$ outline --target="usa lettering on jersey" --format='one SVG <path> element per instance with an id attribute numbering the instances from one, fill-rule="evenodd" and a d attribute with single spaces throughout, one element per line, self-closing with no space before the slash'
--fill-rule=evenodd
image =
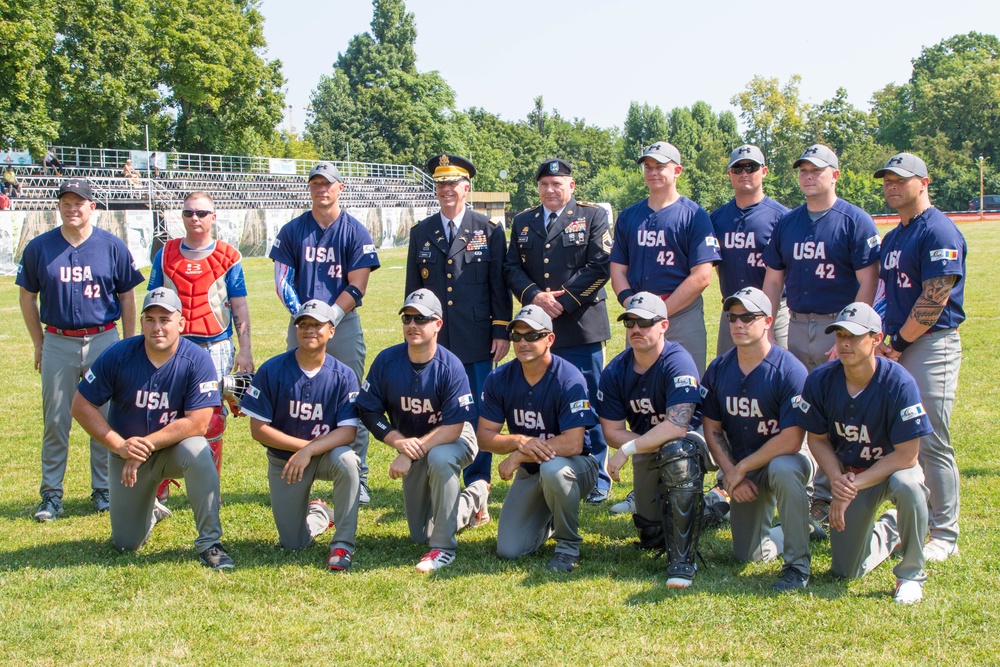
<path id="1" fill-rule="evenodd" d="M 665 232 L 662 230 L 637 230 L 637 244 L 641 247 L 660 247 L 666 245 Z"/>
<path id="2" fill-rule="evenodd" d="M 336 263 L 335 247 L 322 247 L 306 246 L 304 249 L 304 259 L 308 262 L 316 262 L 321 263 L 325 262 Z"/>
<path id="3" fill-rule="evenodd" d="M 921 402 L 920 403 L 904 408 L 900 413 L 902 421 L 909 421 L 923 416 L 926 414 Z"/>
<path id="4" fill-rule="evenodd" d="M 724 246 L 728 249 L 756 249 L 755 232 L 726 232 L 723 238 Z"/>
<path id="5" fill-rule="evenodd" d="M 318 421 L 324 419 L 324 411 L 322 403 L 313 403 L 294 400 L 289 400 L 289 417 L 305 421 Z"/>
<path id="6" fill-rule="evenodd" d="M 726 410 L 730 415 L 742 417 L 752 417 L 763 418 L 764 416 L 759 406 L 758 400 L 755 398 L 726 396 Z"/>
<path id="7" fill-rule="evenodd" d="M 793 258 L 797 260 L 812 259 L 826 259 L 825 242 L 805 241 L 807 242 L 796 242 L 793 247 Z"/>
<path id="8" fill-rule="evenodd" d="M 408 412 L 417 415 L 434 413 L 435 411 L 430 399 L 423 399 L 404 396 L 400 396 L 400 402 L 401 408 L 404 412 Z"/>
<path id="9" fill-rule="evenodd" d="M 64 283 L 93 281 L 94 279 L 90 265 L 84 266 L 74 266 L 70 267 L 64 266 L 59 266 L 59 271 L 60 281 Z"/>
<path id="10" fill-rule="evenodd" d="M 885 254 L 883 262 L 883 268 L 888 271 L 899 267 L 899 262 L 902 252 L 899 250 L 894 250 Z"/>
<path id="11" fill-rule="evenodd" d="M 139 389 L 136 393 L 135 406 L 139 408 L 144 408 L 150 410 L 158 410 L 169 409 L 169 392 L 152 392 Z"/>
<path id="12" fill-rule="evenodd" d="M 835 429 L 837 434 L 845 440 L 849 442 L 855 442 L 865 444 L 872 444 L 867 427 L 863 424 L 860 426 L 848 424 L 844 424 L 840 422 L 835 422 Z"/>
<path id="13" fill-rule="evenodd" d="M 544 430 L 546 427 L 541 413 L 537 411 L 521 409 L 515 409 L 513 412 L 514 424 L 528 430 Z"/>

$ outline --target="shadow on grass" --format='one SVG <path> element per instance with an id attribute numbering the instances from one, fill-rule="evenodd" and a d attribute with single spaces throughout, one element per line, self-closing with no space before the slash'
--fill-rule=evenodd
<path id="1" fill-rule="evenodd" d="M 996 469 L 975 467 L 962 467 L 960 470 L 960 476 L 964 478 L 993 477 L 1000 476 L 1000 470 Z"/>

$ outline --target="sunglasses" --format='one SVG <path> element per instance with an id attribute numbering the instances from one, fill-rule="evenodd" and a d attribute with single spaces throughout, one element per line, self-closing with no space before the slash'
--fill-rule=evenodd
<path id="1" fill-rule="evenodd" d="M 414 322 L 418 325 L 425 325 L 433 321 L 438 318 L 431 316 L 407 314 L 403 314 L 400 319 L 404 325 L 408 325 L 412 322 Z"/>
<path id="2" fill-rule="evenodd" d="M 660 318 L 644 319 L 638 318 L 626 318 L 622 321 L 624 328 L 631 329 L 638 325 L 641 329 L 646 329 L 652 326 L 656 323 L 663 320 Z"/>
<path id="3" fill-rule="evenodd" d="M 729 170 L 732 174 L 737 175 L 744 173 L 751 174 L 756 172 L 761 169 L 761 165 L 752 162 L 750 163 L 738 164 L 731 167 Z"/>
<path id="4" fill-rule="evenodd" d="M 535 331 L 524 333 L 513 331 L 510 334 L 510 340 L 514 342 L 519 342 L 523 340 L 530 342 L 536 342 L 548 336 L 550 332 L 546 331 Z"/>
<path id="5" fill-rule="evenodd" d="M 193 217 L 204 218 L 210 215 L 214 214 L 214 211 L 206 210 L 188 210 L 186 209 L 182 211 L 183 218 L 191 218 Z"/>
<path id="6" fill-rule="evenodd" d="M 726 313 L 726 317 L 730 323 L 734 323 L 738 320 L 746 324 L 749 324 L 756 320 L 756 319 L 766 317 L 763 313 L 744 313 L 742 314 Z"/>

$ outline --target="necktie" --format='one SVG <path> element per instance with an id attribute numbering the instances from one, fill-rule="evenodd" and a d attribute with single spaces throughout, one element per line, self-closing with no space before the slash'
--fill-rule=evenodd
<path id="1" fill-rule="evenodd" d="M 454 240 L 456 233 L 456 229 L 455 224 L 453 220 L 449 220 L 448 227 L 448 239 L 449 243 Z"/>
<path id="2" fill-rule="evenodd" d="M 557 214 L 555 212 L 551 212 L 549 215 L 548 221 L 546 225 L 546 230 L 547 232 L 551 225 L 555 222 L 557 218 Z"/>

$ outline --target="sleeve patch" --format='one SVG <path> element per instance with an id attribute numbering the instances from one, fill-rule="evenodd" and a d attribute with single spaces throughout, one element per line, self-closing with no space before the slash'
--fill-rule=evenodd
<path id="1" fill-rule="evenodd" d="M 703 385 L 699 387 L 699 392 L 702 398 L 703 398 L 707 397 L 708 393 L 708 388 Z"/>
<path id="2" fill-rule="evenodd" d="M 362 384 L 362 390 L 366 392 L 368 392 L 370 387 L 369 381 L 365 380 Z"/>
<path id="3" fill-rule="evenodd" d="M 610 253 L 613 245 L 613 240 L 610 231 L 605 231 L 602 237 L 602 246 L 604 251 Z"/>
<path id="4" fill-rule="evenodd" d="M 920 417 L 926 415 L 924 408 L 921 403 L 919 403 L 905 408 L 901 411 L 900 416 L 903 421 L 909 421 Z"/>
<path id="5" fill-rule="evenodd" d="M 958 253 L 957 249 L 946 249 L 936 249 L 930 251 L 930 261 L 958 261 Z"/>
<path id="6" fill-rule="evenodd" d="M 374 245 L 372 244 L 364 244 L 363 247 L 363 252 L 364 254 L 375 253 L 376 249 Z"/>
<path id="7" fill-rule="evenodd" d="M 247 388 L 246 393 L 250 395 L 252 398 L 259 399 L 260 395 L 260 390 L 252 385 Z"/>
<path id="8" fill-rule="evenodd" d="M 717 239 L 714 235 L 710 235 L 705 237 L 705 242 L 706 246 L 715 248 L 720 250 L 720 245 Z"/>
<path id="9" fill-rule="evenodd" d="M 599 388 L 597 392 L 597 397 L 599 401 L 603 401 L 604 399 L 603 390 L 602 392 Z"/>
<path id="10" fill-rule="evenodd" d="M 210 393 L 214 391 L 218 391 L 218 381 L 214 381 L 203 382 L 199 384 L 199 390 L 201 394 Z"/>
<path id="11" fill-rule="evenodd" d="M 881 241 L 880 236 L 876 235 L 867 239 L 867 244 L 869 248 L 875 248 L 880 246 Z"/>
<path id="12" fill-rule="evenodd" d="M 87 383 L 92 383 L 95 381 L 96 377 L 92 371 L 88 370 L 85 375 L 84 378 Z"/>
<path id="13" fill-rule="evenodd" d="M 469 406 L 473 404 L 473 397 L 471 393 L 460 396 L 458 400 L 460 407 L 465 407 Z"/>
<path id="14" fill-rule="evenodd" d="M 356 392 L 350 392 L 348 396 L 349 403 L 355 403 L 359 393 L 359 392 L 354 391 Z"/>
<path id="15" fill-rule="evenodd" d="M 579 400 L 571 403 L 570 408 L 572 413 L 578 413 L 578 412 L 590 410 L 590 404 L 589 400 Z"/>
<path id="16" fill-rule="evenodd" d="M 698 388 L 698 381 L 694 376 L 686 375 L 674 377 L 673 382 L 676 389 L 688 387 L 693 388 Z"/>
<path id="17" fill-rule="evenodd" d="M 811 406 L 811 405 L 803 399 L 801 395 L 798 395 L 792 398 L 792 408 L 802 410 L 800 411 L 807 414 Z"/>

